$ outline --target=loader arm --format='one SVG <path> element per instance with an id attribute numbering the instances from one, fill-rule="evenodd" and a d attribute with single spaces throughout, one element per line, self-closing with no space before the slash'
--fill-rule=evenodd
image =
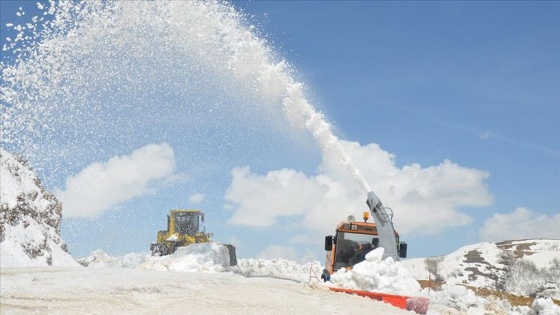
<path id="1" fill-rule="evenodd" d="M 375 194 L 372 190 L 368 194 L 368 198 L 366 202 L 370 209 L 370 211 L 376 223 L 377 227 L 379 242 L 379 246 L 384 248 L 383 260 L 390 256 L 399 261 L 399 255 L 397 249 L 397 241 L 393 224 L 392 219 L 387 212 L 379 198 Z"/>

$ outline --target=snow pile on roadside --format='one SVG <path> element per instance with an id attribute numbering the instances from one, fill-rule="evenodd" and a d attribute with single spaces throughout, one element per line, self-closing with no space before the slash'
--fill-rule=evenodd
<path id="1" fill-rule="evenodd" d="M 490 311 L 489 307 L 494 311 L 501 310 L 497 313 L 509 313 L 504 310 L 511 310 L 511 304 L 506 300 L 491 300 L 478 296 L 471 290 L 463 286 L 452 284 L 446 284 L 442 286 L 441 291 L 431 291 L 429 296 L 430 298 L 430 306 L 431 314 L 465 314 L 475 312 L 481 312 Z"/>
<path id="2" fill-rule="evenodd" d="M 103 251 L 98 249 L 91 253 L 88 257 L 84 258 L 78 259 L 78 262 L 84 266 L 88 267 L 103 268 L 128 268 L 132 269 L 145 262 L 150 256 L 150 252 L 142 253 L 130 253 L 120 257 L 114 257 L 109 255 Z"/>
<path id="3" fill-rule="evenodd" d="M 178 248 L 176 252 L 167 256 L 151 256 L 150 252 L 140 253 L 132 253 L 117 257 L 111 256 L 99 249 L 93 252 L 87 257 L 78 260 L 83 266 L 99 268 L 119 268 L 165 270 L 192 272 L 204 271 L 217 272 L 230 272 L 239 274 L 249 277 L 266 277 L 297 281 L 298 282 L 307 282 L 311 279 L 319 280 L 323 267 L 318 261 L 303 265 L 290 260 L 280 259 L 269 260 L 265 259 L 238 259 L 238 266 L 228 266 L 229 260 L 229 253 L 226 247 L 218 243 L 209 243 L 193 244 L 186 247 Z"/>
<path id="4" fill-rule="evenodd" d="M 366 255 L 366 260 L 357 264 L 350 270 L 342 269 L 331 275 L 329 286 L 345 288 L 368 291 L 392 294 L 415 296 L 421 295 L 421 287 L 419 283 L 409 275 L 408 271 L 399 263 L 390 258 L 382 260 L 384 248 L 377 248 Z"/>
<path id="5" fill-rule="evenodd" d="M 289 260 L 281 259 L 275 259 L 271 260 L 263 259 L 238 259 L 238 266 L 230 269 L 233 272 L 249 277 L 269 277 L 288 280 L 292 280 L 298 282 L 308 282 L 311 280 L 320 280 L 319 278 L 322 272 L 323 266 L 317 261 L 304 265 Z"/>
<path id="6" fill-rule="evenodd" d="M 179 248 L 171 255 L 158 257 L 154 256 L 148 257 L 146 261 L 138 265 L 136 269 L 144 269 L 180 271 L 193 272 L 199 271 L 208 272 L 220 272 L 227 271 L 230 259 L 228 249 L 224 245 L 214 242 L 206 243 L 192 244 L 188 246 Z"/>
<path id="7" fill-rule="evenodd" d="M 77 266 L 78 264 L 67 250 L 67 246 L 60 237 L 60 227 L 62 215 L 62 208 L 61 204 L 54 195 L 44 189 L 39 178 L 23 159 L 17 158 L 0 147 L 0 266 L 7 267 L 32 266 L 36 267 L 47 266 Z"/>

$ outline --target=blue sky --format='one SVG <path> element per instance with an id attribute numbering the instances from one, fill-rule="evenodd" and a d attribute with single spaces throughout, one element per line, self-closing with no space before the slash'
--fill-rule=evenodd
<path id="1" fill-rule="evenodd" d="M 409 256 L 420 257 L 445 254 L 473 242 L 536 237 L 559 238 L 560 209 L 554 197 L 560 192 L 560 145 L 557 121 L 560 116 L 560 41 L 560 4 L 553 2 L 305 2 L 256 1 L 232 3 L 234 7 L 250 15 L 249 22 L 272 49 L 276 61 L 284 59 L 292 66 L 291 76 L 305 85 L 306 97 L 325 117 L 376 193 L 395 212 L 395 226 L 409 245 Z M 130 166 L 160 165 L 120 196 L 114 196 L 84 217 L 67 215 L 63 220 L 63 236 L 73 253 L 81 258 L 98 247 L 114 255 L 147 250 L 157 230 L 165 227 L 165 212 L 174 207 L 198 207 L 207 213 L 207 228 L 220 241 L 237 243 L 241 257 L 282 257 L 299 260 L 312 258 L 322 260 L 323 237 L 352 211 L 358 217 L 367 194 L 339 188 L 348 183 L 306 130 L 293 129 L 276 107 L 263 106 L 262 99 L 251 97 L 251 84 L 199 70 L 196 57 L 166 59 L 165 55 L 139 60 L 141 66 L 119 59 L 120 48 L 110 45 L 117 53 L 114 61 L 103 61 L 105 50 L 84 58 L 99 68 L 123 71 L 115 80 L 96 81 L 96 89 L 82 99 L 70 97 L 70 102 L 107 110 L 105 114 L 86 112 L 73 120 L 61 122 L 56 138 L 31 138 L 52 157 L 42 168 L 49 189 L 70 194 L 69 178 L 84 179 L 88 170 L 118 172 Z M 6 45 L 6 22 L 16 21 L 17 6 L 26 6 L 27 17 L 33 15 L 34 2 L 6 2 L 2 2 L 2 46 Z M 136 30 L 137 44 L 161 45 Z M 270 178 L 283 179 L 291 183 L 280 190 Z M 102 189 L 89 196 L 97 201 L 110 193 Z M 127 184 L 115 180 L 109 190 L 118 191 Z M 184 87 L 166 78 L 186 78 L 188 82 Z M 327 186 L 338 197 L 332 200 L 323 195 Z M 69 114 L 70 108 L 63 107 L 54 112 Z M 167 126 L 184 121 L 184 128 Z M 99 131 L 112 128 L 120 135 Z M 10 63 L 8 54 L 3 52 L 3 62 Z M 89 121 L 96 121 L 100 126 L 87 127 Z M 75 85 L 67 85 L 76 95 Z M 75 200 L 67 196 L 65 205 Z M 160 105 L 163 99 L 173 105 Z M 66 94 L 53 98 L 59 102 Z M 415 208 L 414 195 L 420 200 Z"/>

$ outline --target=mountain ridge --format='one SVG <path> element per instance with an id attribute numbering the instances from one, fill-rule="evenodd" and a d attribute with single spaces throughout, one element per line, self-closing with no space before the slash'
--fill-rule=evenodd
<path id="1" fill-rule="evenodd" d="M 464 246 L 449 254 L 435 257 L 409 259 L 402 262 L 412 276 L 418 280 L 425 280 L 430 279 L 446 283 L 470 286 L 477 288 L 486 289 L 524 296 L 533 297 L 549 297 L 560 301 L 560 240 L 536 238 L 532 239 L 509 240 L 494 242 L 484 242 Z"/>

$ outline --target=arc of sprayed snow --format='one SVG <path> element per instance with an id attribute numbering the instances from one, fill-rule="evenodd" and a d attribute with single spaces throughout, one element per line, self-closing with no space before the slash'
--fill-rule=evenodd
<path id="1" fill-rule="evenodd" d="M 316 111 L 311 104 L 309 104 L 303 96 L 302 88 L 302 84 L 298 83 L 293 83 L 288 88 L 288 95 L 282 100 L 286 111 L 296 111 L 298 116 L 303 118 L 305 127 L 311 132 L 320 145 L 324 153 L 331 153 L 339 157 L 339 161 L 347 170 L 360 186 L 368 192 L 371 190 L 369 185 L 366 181 L 357 167 L 343 149 L 338 138 L 331 132 L 331 127 L 322 114 Z"/>

